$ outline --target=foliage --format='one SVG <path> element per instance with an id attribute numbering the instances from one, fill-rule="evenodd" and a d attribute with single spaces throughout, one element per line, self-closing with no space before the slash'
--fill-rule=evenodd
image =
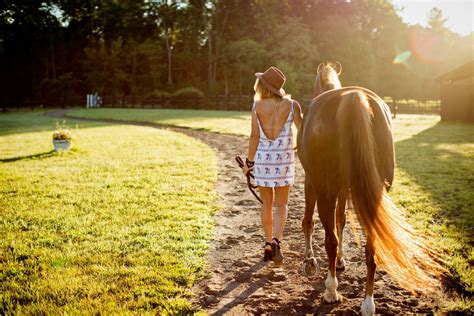
<path id="1" fill-rule="evenodd" d="M 173 95 L 179 97 L 204 97 L 204 93 L 202 91 L 195 87 L 186 87 L 175 91 L 174 93 L 173 91 Z"/>
<path id="2" fill-rule="evenodd" d="M 87 71 L 85 75 L 92 88 L 96 89 L 92 91 L 98 92 L 100 95 L 109 94 L 114 95 L 119 93 L 122 83 L 125 79 L 126 73 L 121 66 L 120 54 L 123 46 L 123 41 L 121 38 L 111 41 L 109 48 L 106 44 L 105 40 L 101 38 L 94 46 L 85 48 L 84 51 L 85 55 L 84 66 Z"/>
<path id="3" fill-rule="evenodd" d="M 206 253 L 213 229 L 212 214 L 215 210 L 215 184 L 217 171 L 214 153 L 209 147 L 191 138 L 169 131 L 150 128 L 69 121 L 76 135 L 79 149 L 62 154 L 50 154 L 49 127 L 55 121 L 37 112 L 0 115 L 0 207 L 2 214 L 0 225 L 0 314 L 188 314 L 191 308 L 188 298 L 192 295 L 190 288 L 204 273 Z M 194 155 L 188 155 L 190 146 Z"/>
<path id="4" fill-rule="evenodd" d="M 167 97 L 172 96 L 170 95 L 172 94 L 167 91 L 156 89 L 146 94 L 146 96 L 151 97 Z"/>
<path id="5" fill-rule="evenodd" d="M 56 125 L 56 130 L 54 131 L 52 136 L 53 140 L 72 140 L 72 135 L 71 133 L 64 123 L 62 125 L 57 122 Z"/>
<path id="6" fill-rule="evenodd" d="M 249 91 L 255 81 L 255 77 L 248 75 L 254 73 L 257 68 L 261 64 L 264 57 L 264 49 L 261 44 L 252 39 L 244 39 L 231 42 L 226 45 L 222 57 L 225 67 L 221 68 L 224 73 L 226 85 L 228 81 L 237 85 L 238 92 L 240 95 L 244 91 Z M 234 74 L 235 78 L 234 80 L 230 80 Z M 233 85 L 229 88 L 232 89 Z"/>
<path id="7" fill-rule="evenodd" d="M 341 61 L 345 70 L 341 79 L 344 85 L 359 85 L 369 87 L 380 94 L 396 98 L 437 98 L 439 93 L 437 76 L 471 59 L 472 51 L 472 36 L 462 37 L 448 30 L 449 23 L 439 9 L 433 8 L 428 17 L 428 27 L 409 26 L 402 21 L 390 0 L 364 1 L 206 0 L 200 1 L 120 1 L 96 0 L 92 2 L 73 0 L 53 0 L 49 1 L 6 2 L 0 13 L 0 71 L 8 75 L 0 79 L 0 101 L 21 103 L 30 100 L 39 103 L 49 96 L 67 104 L 70 98 L 97 91 L 103 95 L 122 95 L 145 96 L 156 90 L 169 91 L 191 86 L 209 94 L 251 94 L 255 72 L 264 70 L 271 65 L 283 65 L 296 75 L 287 90 L 293 94 L 312 95 L 315 67 L 322 61 Z M 411 53 L 404 61 L 394 63 L 397 55 Z"/>
<path id="8" fill-rule="evenodd" d="M 299 78 L 297 71 L 294 69 L 290 63 L 284 61 L 276 63 L 278 64 L 275 65 L 284 73 L 286 78 L 286 82 L 284 86 L 284 89 L 287 94 L 292 95 L 292 97 L 296 99 L 300 92 L 301 85 L 302 83 Z"/>

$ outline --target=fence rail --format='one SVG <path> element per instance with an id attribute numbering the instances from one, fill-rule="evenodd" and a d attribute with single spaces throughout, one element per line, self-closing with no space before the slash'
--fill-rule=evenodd
<path id="1" fill-rule="evenodd" d="M 250 109 L 252 102 L 252 96 L 243 96 L 227 96 L 187 97 L 151 97 L 147 98 L 128 96 L 117 97 L 111 96 L 104 96 L 102 107 L 135 108 L 162 108 L 185 109 L 202 109 L 225 110 L 234 110 L 238 111 Z"/>
<path id="2" fill-rule="evenodd" d="M 253 100 L 252 95 L 217 95 L 219 96 L 189 97 L 150 97 L 128 96 L 103 96 L 101 107 L 112 108 L 155 108 L 184 109 L 228 110 L 241 111 L 246 111 L 250 110 Z M 411 100 L 408 102 L 385 100 L 394 114 L 440 114 L 440 101 L 416 100 Z M 63 107 L 61 108 L 76 106 L 86 107 L 86 97 L 79 99 L 77 97 L 65 102 L 36 102 L 32 101 L 26 102 L 2 102 L 2 111 L 29 110 Z M 303 108 L 310 104 L 312 97 L 303 97 L 297 98 Z"/>

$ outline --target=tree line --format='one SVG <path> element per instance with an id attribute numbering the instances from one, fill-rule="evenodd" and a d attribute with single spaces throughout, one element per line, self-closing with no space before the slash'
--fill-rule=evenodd
<path id="1" fill-rule="evenodd" d="M 473 34 L 463 37 L 450 31 L 441 10 L 433 8 L 427 17 L 428 27 L 405 25 L 389 0 L 189 0 L 185 1 L 159 0 L 55 0 L 47 1 L 3 0 L 0 11 L 0 100 L 2 104 L 37 103 L 63 104 L 82 101 L 87 93 L 97 92 L 101 95 L 152 97 L 174 95 L 246 95 L 253 93 L 254 72 L 265 70 L 270 64 L 279 67 L 287 76 L 286 91 L 296 97 L 311 95 L 317 64 L 326 61 L 339 61 L 343 64 L 342 85 L 361 85 L 369 88 L 381 95 L 396 98 L 437 98 L 439 91 L 435 77 L 471 58 Z"/>

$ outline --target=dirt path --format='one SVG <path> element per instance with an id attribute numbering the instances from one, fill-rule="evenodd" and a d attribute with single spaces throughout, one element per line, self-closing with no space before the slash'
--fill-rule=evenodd
<path id="1" fill-rule="evenodd" d="M 314 248 L 318 263 L 321 268 L 314 278 L 309 279 L 300 274 L 300 266 L 303 259 L 304 239 L 301 224 L 304 208 L 303 170 L 298 161 L 296 169 L 296 182 L 291 192 L 289 208 L 289 216 L 282 245 L 282 249 L 285 259 L 283 266 L 278 268 L 263 262 L 263 235 L 260 223 L 259 204 L 247 189 L 244 177 L 234 161 L 235 155 L 245 155 L 248 143 L 245 138 L 182 128 L 168 127 L 152 123 L 120 122 L 121 123 L 170 129 L 199 139 L 214 149 L 218 158 L 218 181 L 216 189 L 219 195 L 218 204 L 222 206 L 220 211 L 215 215 L 216 235 L 209 253 L 209 275 L 193 287 L 194 298 L 193 303 L 196 308 L 215 315 L 269 314 L 287 315 L 292 314 L 358 314 L 364 297 L 366 271 L 364 249 L 357 246 L 348 223 L 345 230 L 344 248 L 346 255 L 346 270 L 338 274 L 339 285 L 338 289 L 344 300 L 336 304 L 325 304 L 322 300 L 327 263 L 324 247 L 324 231 L 315 213 Z M 430 296 L 415 297 L 408 292 L 396 286 L 384 272 L 377 269 L 375 291 L 376 313 L 381 314 L 433 313 L 438 310 L 443 294 L 438 292 Z M 67 116 L 66 111 L 48 112 L 48 116 L 73 118 Z M 112 120 L 94 120 L 103 122 L 118 123 Z M 356 231 L 362 236 L 360 228 Z"/>

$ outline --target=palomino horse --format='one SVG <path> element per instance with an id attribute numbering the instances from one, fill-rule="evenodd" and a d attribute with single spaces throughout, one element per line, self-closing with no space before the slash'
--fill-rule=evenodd
<path id="1" fill-rule="evenodd" d="M 436 262 L 436 256 L 424 245 L 423 236 L 408 225 L 399 210 L 395 207 L 386 194 L 392 183 L 394 172 L 394 149 L 390 110 L 384 101 L 372 91 L 359 87 L 341 87 L 338 77 L 342 69 L 340 63 L 334 65 L 321 63 L 318 67 L 315 89 L 315 97 L 305 112 L 301 129 L 298 135 L 298 155 L 305 172 L 305 195 L 306 207 L 303 225 L 306 246 L 304 264 L 315 264 L 314 253 L 312 248 L 313 216 L 316 202 L 320 219 L 325 231 L 325 246 L 329 261 L 328 272 L 323 297 L 326 302 L 332 303 L 340 300 L 337 288 L 336 268 L 344 269 L 342 246 L 346 199 L 350 193 L 357 217 L 364 231 L 367 240 L 365 251 L 367 270 L 366 296 L 361 308 L 362 315 L 375 314 L 375 306 L 373 298 L 375 271 L 377 265 L 381 266 L 403 287 L 412 291 L 422 291 L 434 289 L 439 283 L 435 276 L 439 276 L 441 269 Z"/>

